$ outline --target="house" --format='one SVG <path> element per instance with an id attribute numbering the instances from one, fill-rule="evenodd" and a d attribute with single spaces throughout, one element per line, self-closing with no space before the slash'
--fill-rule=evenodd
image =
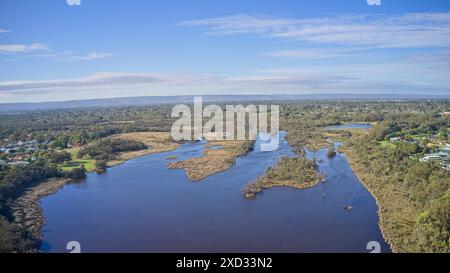
<path id="1" fill-rule="evenodd" d="M 9 162 L 8 165 L 12 166 L 27 165 L 30 163 L 26 161 L 15 161 L 13 162 Z"/>
<path id="2" fill-rule="evenodd" d="M 400 137 L 393 137 L 388 140 L 392 143 L 402 142 L 404 143 L 408 143 L 412 144 L 413 143 L 418 143 L 419 145 L 419 141 L 415 139 L 408 139 Z"/>
<path id="3" fill-rule="evenodd" d="M 25 154 L 19 154 L 15 155 L 12 159 L 14 161 L 24 161 L 29 159 L 30 157 L 29 155 Z"/>
<path id="4" fill-rule="evenodd" d="M 448 162 L 446 163 L 444 163 L 444 167 L 446 171 L 450 171 L 450 163 Z"/>
<path id="5" fill-rule="evenodd" d="M 421 162 L 432 161 L 441 161 L 442 158 L 438 155 L 432 154 L 431 155 L 427 155 L 421 158 L 420 160 Z"/>
<path id="6" fill-rule="evenodd" d="M 450 151 L 450 144 L 446 144 L 446 146 L 440 150 L 443 152 L 445 152 L 449 153 Z"/>
<path id="7" fill-rule="evenodd" d="M 450 171 L 449 153 L 441 150 L 440 152 L 426 155 L 419 160 L 420 162 L 424 162 L 431 161 L 440 162 L 443 169 L 447 171 Z"/>
<path id="8" fill-rule="evenodd" d="M 82 148 L 83 146 L 82 144 L 78 143 L 72 143 L 74 144 L 68 143 L 67 146 L 69 148 Z"/>
<path id="9" fill-rule="evenodd" d="M 406 139 L 404 140 L 403 141 L 403 142 L 413 144 L 411 143 L 415 143 L 419 144 L 419 141 L 415 139 Z"/>
<path id="10" fill-rule="evenodd" d="M 391 144 L 392 143 L 399 142 L 401 139 L 398 137 L 393 137 L 391 138 L 390 139 Z"/>
<path id="11" fill-rule="evenodd" d="M 442 152 L 441 150 L 441 152 L 430 154 L 425 155 L 424 157 L 420 159 L 421 162 L 428 161 L 442 161 L 444 160 L 448 157 L 448 153 Z"/>
<path id="12" fill-rule="evenodd" d="M 6 165 L 6 161 L 5 161 L 1 159 L 0 160 L 0 166 Z"/>

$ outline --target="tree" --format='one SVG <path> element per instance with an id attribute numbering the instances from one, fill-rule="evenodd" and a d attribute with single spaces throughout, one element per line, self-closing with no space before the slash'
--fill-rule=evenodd
<path id="1" fill-rule="evenodd" d="M 79 134 L 73 134 L 70 138 L 70 144 L 72 145 L 77 144 L 81 144 L 81 138 Z"/>
<path id="2" fill-rule="evenodd" d="M 441 252 L 446 253 L 450 252 L 450 188 L 444 196 L 432 202 L 429 209 L 420 214 L 417 221 L 419 245 L 426 251 Z"/>
<path id="3" fill-rule="evenodd" d="M 9 223 L 4 217 L 0 215 L 0 253 L 11 253 L 16 252 L 14 253 L 33 252 L 37 247 L 37 242 L 33 241 L 34 240 L 27 239 L 27 235 L 25 231 L 20 227 L 15 224 Z"/>
<path id="4" fill-rule="evenodd" d="M 62 149 L 67 148 L 69 140 L 68 139 L 66 136 L 58 136 L 51 144 L 52 147 L 54 148 L 58 148 Z"/>
<path id="5" fill-rule="evenodd" d="M 72 170 L 71 171 L 66 173 L 66 178 L 77 179 L 82 179 L 86 177 L 86 175 L 85 170 L 83 165 L 81 168 L 76 168 Z"/>
<path id="6" fill-rule="evenodd" d="M 106 171 L 107 167 L 107 161 L 103 160 L 97 160 L 95 166 L 96 164 L 96 172 L 99 173 L 104 173 Z"/>
<path id="7" fill-rule="evenodd" d="M 61 152 L 54 151 L 49 154 L 49 159 L 51 163 L 53 163 L 60 164 L 71 160 L 71 154 L 65 151 Z"/>
<path id="8" fill-rule="evenodd" d="M 395 124 L 393 122 L 389 122 L 383 121 L 377 125 L 372 129 L 371 134 L 372 138 L 378 141 L 381 141 L 385 139 L 387 135 L 388 135 L 399 130 L 400 128 Z"/>
<path id="9" fill-rule="evenodd" d="M 334 148 L 329 148 L 327 154 L 328 158 L 334 158 L 336 156 L 336 152 L 335 152 Z"/>

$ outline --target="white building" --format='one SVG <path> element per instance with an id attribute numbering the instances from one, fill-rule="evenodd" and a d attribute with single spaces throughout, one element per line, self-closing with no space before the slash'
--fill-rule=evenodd
<path id="1" fill-rule="evenodd" d="M 394 137 L 390 138 L 390 142 L 392 143 L 401 141 L 400 140 L 400 138 L 398 137 Z"/>
<path id="2" fill-rule="evenodd" d="M 27 165 L 30 163 L 26 161 L 15 161 L 13 162 L 9 162 L 8 165 L 15 166 Z"/>

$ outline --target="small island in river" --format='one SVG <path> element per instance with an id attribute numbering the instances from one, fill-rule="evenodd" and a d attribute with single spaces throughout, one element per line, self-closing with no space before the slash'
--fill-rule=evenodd
<path id="1" fill-rule="evenodd" d="M 300 157 L 288 158 L 290 157 L 283 157 L 276 166 L 269 168 L 264 175 L 248 185 L 244 190 L 244 194 L 246 198 L 254 197 L 254 195 L 268 188 L 284 186 L 300 189 L 310 188 L 325 180 L 325 176 L 319 173 L 317 164 L 314 160 L 310 160 Z"/>

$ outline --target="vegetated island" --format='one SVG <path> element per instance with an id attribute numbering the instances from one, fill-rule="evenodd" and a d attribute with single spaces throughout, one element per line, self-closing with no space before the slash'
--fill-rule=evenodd
<path id="1" fill-rule="evenodd" d="M 205 145 L 205 149 L 202 156 L 197 158 L 193 158 L 181 161 L 170 163 L 168 166 L 173 169 L 184 169 L 186 172 L 189 179 L 197 182 L 205 178 L 214 174 L 228 170 L 235 162 L 236 158 L 248 154 L 253 148 L 254 141 L 242 140 L 243 141 L 237 140 L 235 141 L 213 141 L 209 142 Z M 213 147 L 220 147 L 220 149 L 213 149 Z"/>
<path id="2" fill-rule="evenodd" d="M 325 176 L 318 172 L 318 166 L 315 160 L 309 160 L 303 157 L 296 157 L 292 158 L 284 157 L 280 159 L 277 165 L 268 169 L 263 176 L 262 176 L 255 181 L 246 186 L 244 193 L 245 198 L 251 198 L 255 196 L 255 194 L 259 193 L 268 188 L 285 186 L 300 189 L 310 188 L 325 180 Z"/>

